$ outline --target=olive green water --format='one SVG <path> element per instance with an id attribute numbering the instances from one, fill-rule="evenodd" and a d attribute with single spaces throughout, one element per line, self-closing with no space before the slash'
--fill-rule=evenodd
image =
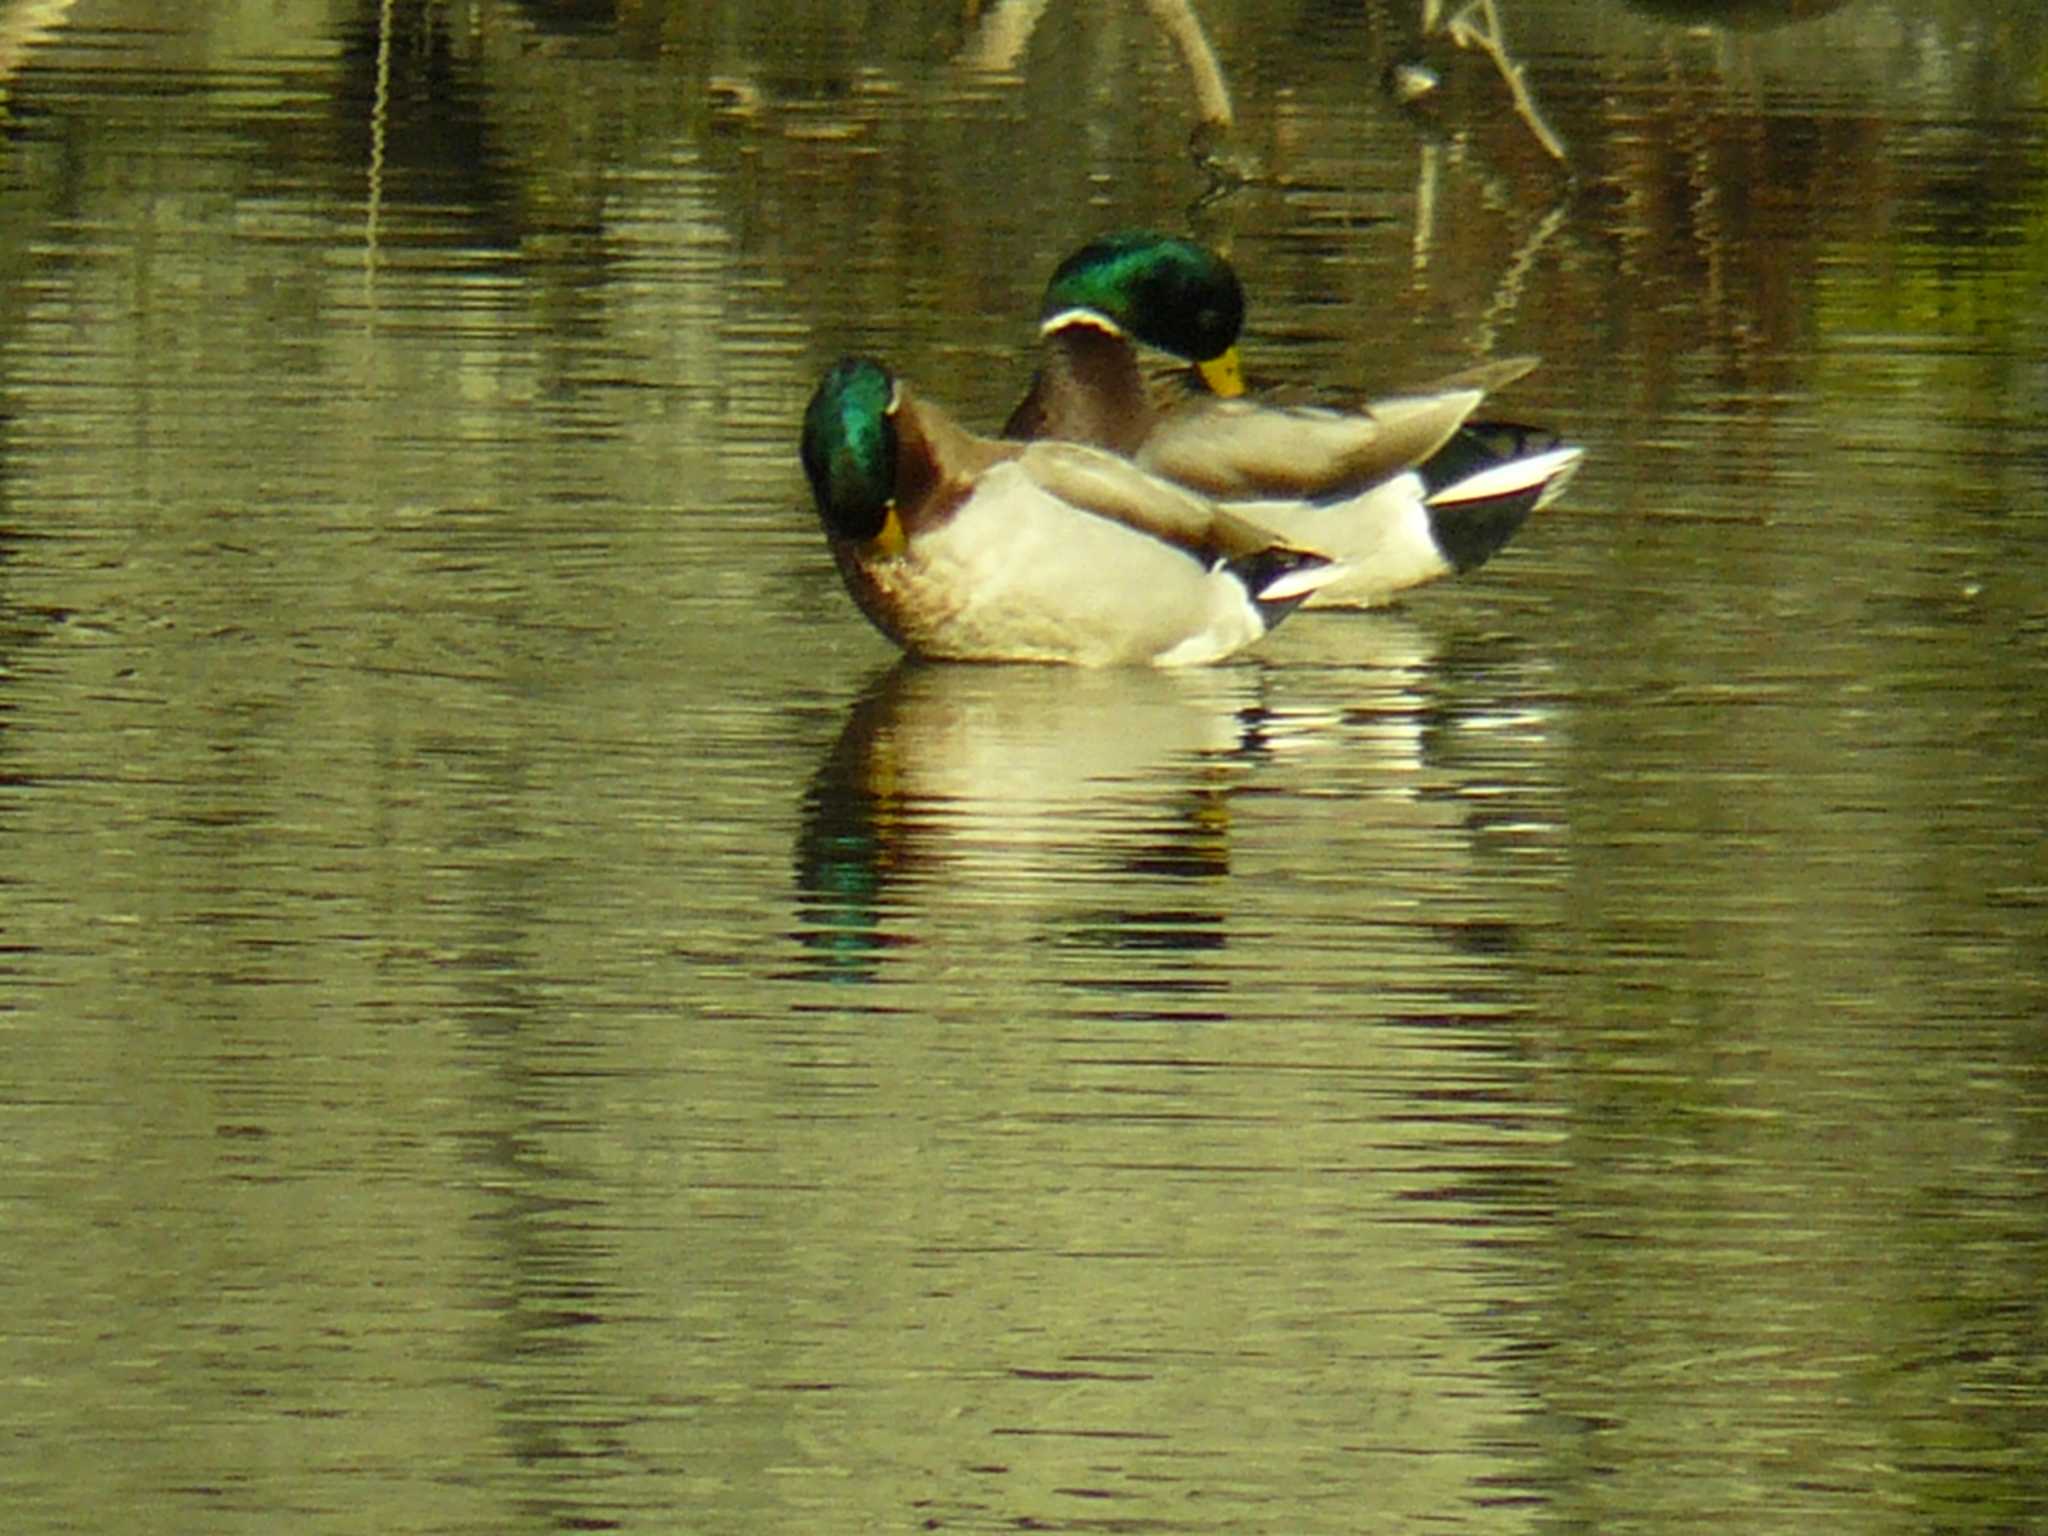
<path id="1" fill-rule="evenodd" d="M 1195 0 L 1236 112 L 1219 181 L 1189 155 L 1194 95 L 1153 11 L 1125 0 L 1006 4 L 35 3 L 0 4 L 0 1488 L 11 1532 L 1079 1531 L 2018 1532 L 2048 1528 L 2048 511 L 2048 21 L 1993 2 L 1736 5 L 1501 0 L 1495 14 L 1560 168 L 1483 54 L 1421 37 L 1422 5 Z M 794 463 L 795 418 L 824 364 L 859 347 L 986 425 L 1023 385 L 1038 287 L 1080 238 L 1148 222 L 1226 244 L 1252 293 L 1248 360 L 1281 381 L 1401 382 L 1524 350 L 1547 362 L 1500 403 L 1588 446 L 1584 472 L 1490 567 L 1378 615 L 1302 615 L 1242 663 L 1182 676 L 900 667 L 841 592 Z M 1380 82 L 1417 58 L 1442 85 L 1405 113 Z"/>

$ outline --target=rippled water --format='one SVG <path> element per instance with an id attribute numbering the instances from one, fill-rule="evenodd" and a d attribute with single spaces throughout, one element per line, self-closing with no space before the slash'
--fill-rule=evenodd
<path id="1" fill-rule="evenodd" d="M 1237 118 L 1198 165 L 1186 73 L 1146 6 L 334 4 L 14 3 L 0 7 L 0 1221 L 0 1490 L 18 1531 L 1648 1530 L 2032 1531 L 2048 1523 L 2048 1131 L 2047 584 L 2039 563 L 2048 479 L 2048 27 L 2017 6 L 1497 0 L 1532 122 L 1486 55 L 1422 33 L 1424 5 L 1198 4 Z M 1250 361 L 1281 381 L 1423 379 L 1499 351 L 1547 358 L 1501 405 L 1588 445 L 1583 473 L 1490 567 L 1380 614 L 1303 615 L 1242 663 L 1181 676 L 908 666 L 840 591 L 793 458 L 794 422 L 816 373 L 842 349 L 875 350 L 976 421 L 997 422 L 1023 382 L 1038 286 L 1082 236 L 1145 222 L 1226 243 L 1251 289 Z M 1381 91 L 1389 67 L 1423 63 L 1441 84 L 1409 110 Z"/>

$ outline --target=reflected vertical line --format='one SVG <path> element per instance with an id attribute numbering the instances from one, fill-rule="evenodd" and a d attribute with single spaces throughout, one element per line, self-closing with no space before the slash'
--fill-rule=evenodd
<path id="1" fill-rule="evenodd" d="M 378 20 L 378 39 L 370 127 L 370 143 L 366 192 L 364 272 L 366 310 L 374 317 L 379 238 L 378 227 L 380 215 L 388 115 L 391 38 L 394 0 L 380 0 Z"/>
<path id="2" fill-rule="evenodd" d="M 1491 356 L 1497 343 L 1500 330 L 1510 323 L 1519 307 L 1521 297 L 1539 253 L 1564 224 L 1569 211 L 1569 197 L 1562 197 L 1548 211 L 1514 252 L 1483 314 L 1475 345 L 1479 356 Z"/>
<path id="3" fill-rule="evenodd" d="M 1440 162 L 1437 146 L 1424 140 L 1420 145 L 1420 159 L 1417 182 L 1415 227 L 1413 241 L 1412 269 L 1419 287 L 1429 266 L 1433 244 Z"/>
<path id="4" fill-rule="evenodd" d="M 1188 0 L 1144 0 L 1147 8 L 1182 58 L 1195 100 L 1199 123 L 1205 127 L 1229 130 L 1234 125 L 1234 113 L 1228 88 L 1214 50 Z"/>

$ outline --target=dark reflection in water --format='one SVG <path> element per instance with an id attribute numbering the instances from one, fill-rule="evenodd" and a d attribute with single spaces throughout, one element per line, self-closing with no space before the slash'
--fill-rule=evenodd
<path id="1" fill-rule="evenodd" d="M 1690 24 L 1752 28 L 1770 28 L 1790 25 L 1838 11 L 1853 0 L 1622 0 L 1628 6 L 1653 16 Z"/>

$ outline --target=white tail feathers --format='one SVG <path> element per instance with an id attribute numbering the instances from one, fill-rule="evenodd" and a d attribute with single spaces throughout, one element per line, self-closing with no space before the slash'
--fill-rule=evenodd
<path id="1" fill-rule="evenodd" d="M 1258 601 L 1266 602 L 1283 602 L 1306 596 L 1349 574 L 1350 567 L 1341 563 L 1327 563 L 1296 568 L 1285 572 L 1263 586 L 1257 594 Z"/>
<path id="2" fill-rule="evenodd" d="M 1560 491 L 1584 454 L 1582 448 L 1566 446 L 1502 463 L 1467 476 L 1427 498 L 1430 506 L 1446 506 L 1507 496 L 1543 487 L 1543 505 Z"/>

